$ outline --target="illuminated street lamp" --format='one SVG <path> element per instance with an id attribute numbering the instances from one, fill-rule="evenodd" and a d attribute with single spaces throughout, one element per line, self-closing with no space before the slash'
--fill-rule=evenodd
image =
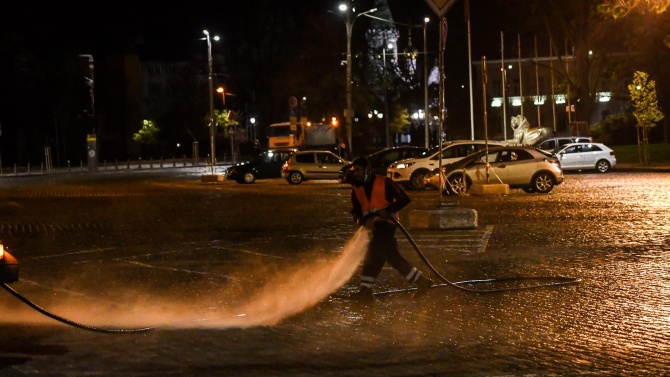
<path id="1" fill-rule="evenodd" d="M 222 95 L 222 102 L 225 110 L 225 94 L 226 96 L 225 89 L 223 87 L 219 87 L 215 90 Z"/>
<path id="2" fill-rule="evenodd" d="M 367 11 L 357 14 L 352 19 L 352 15 L 356 10 L 352 8 L 350 11 L 348 5 L 344 3 L 338 6 L 338 8 L 342 14 L 342 17 L 345 23 L 347 40 L 346 75 L 346 100 L 347 104 L 346 115 L 346 126 L 347 138 L 350 148 L 349 153 L 353 155 L 352 142 L 352 120 L 353 116 L 352 101 L 352 78 L 351 43 L 352 30 L 355 22 L 360 16 L 374 12 L 378 9 L 377 8 L 373 8 Z"/>
<path id="3" fill-rule="evenodd" d="M 211 166 L 211 170 L 213 176 L 214 175 L 215 157 L 215 134 L 214 130 L 215 126 L 214 121 L 213 94 L 213 80 L 212 59 L 211 44 L 210 33 L 206 30 L 202 30 L 206 37 L 202 39 L 207 41 L 208 55 L 208 61 L 209 73 L 208 77 L 209 99 L 209 111 L 210 116 L 209 120 L 210 134 Z M 216 41 L 220 39 L 218 36 L 211 37 Z"/>

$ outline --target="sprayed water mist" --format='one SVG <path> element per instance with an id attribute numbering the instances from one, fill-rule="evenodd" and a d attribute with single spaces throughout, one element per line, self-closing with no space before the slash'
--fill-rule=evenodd
<path id="1" fill-rule="evenodd" d="M 356 271 L 364 257 L 369 241 L 369 233 L 361 227 L 347 242 L 335 260 L 313 259 L 289 268 L 278 268 L 271 272 L 265 271 L 261 273 L 264 284 L 259 287 L 247 286 L 231 282 L 214 294 L 200 295 L 189 301 L 170 299 L 170 291 L 165 295 L 146 295 L 134 287 L 135 298 L 121 302 L 97 301 L 91 306 L 81 301 L 64 300 L 47 304 L 44 308 L 64 318 L 90 326 L 109 328 L 121 327 L 125 328 L 155 326 L 166 328 L 232 328 L 274 325 L 289 317 L 305 310 L 327 297 L 348 282 Z M 53 323 L 53 320 L 25 306 L 20 309 L 20 315 L 4 319 L 38 323 Z M 14 298 L 7 297 L 8 305 L 15 306 Z M 25 284 L 37 284 L 28 280 L 23 280 Z"/>

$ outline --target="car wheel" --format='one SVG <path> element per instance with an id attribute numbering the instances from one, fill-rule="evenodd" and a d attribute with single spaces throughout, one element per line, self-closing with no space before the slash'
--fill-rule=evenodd
<path id="1" fill-rule="evenodd" d="M 607 160 L 599 160 L 596 164 L 596 170 L 601 173 L 605 173 L 609 171 L 611 166 Z"/>
<path id="2" fill-rule="evenodd" d="M 254 183 L 256 178 L 253 172 L 248 172 L 244 173 L 242 178 L 243 182 L 249 184 Z"/>
<path id="3" fill-rule="evenodd" d="M 539 193 L 549 193 L 553 189 L 554 185 L 554 179 L 550 173 L 539 173 L 533 178 L 532 183 L 532 188 Z"/>
<path id="4" fill-rule="evenodd" d="M 420 190 L 421 189 L 425 189 L 425 180 L 426 174 L 430 173 L 426 170 L 417 170 L 411 175 L 410 180 L 410 187 L 414 189 Z"/>
<path id="5" fill-rule="evenodd" d="M 446 189 L 451 193 L 458 195 L 462 195 L 466 193 L 469 187 L 468 182 L 464 178 L 462 174 L 455 174 L 447 179 L 448 184 Z"/>
<path id="6" fill-rule="evenodd" d="M 289 174 L 287 179 L 288 183 L 293 184 L 300 184 L 304 179 L 303 175 L 299 172 L 297 171 L 293 172 L 292 172 Z"/>

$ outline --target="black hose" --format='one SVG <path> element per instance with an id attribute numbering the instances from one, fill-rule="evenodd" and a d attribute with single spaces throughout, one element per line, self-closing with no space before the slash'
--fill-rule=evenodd
<path id="1" fill-rule="evenodd" d="M 528 289 L 573 284 L 581 282 L 581 279 L 577 278 L 557 276 L 523 277 L 496 278 L 490 279 L 482 279 L 454 282 L 449 281 L 436 270 L 427 259 L 411 236 L 398 220 L 392 216 L 390 217 L 395 222 L 406 237 L 425 264 L 437 277 L 447 285 L 459 289 L 470 292 L 483 293 L 488 293 Z M 551 280 L 552 282 L 529 286 L 501 288 L 495 289 L 474 289 L 461 286 L 463 284 L 469 284 L 516 281 L 530 281 L 528 280 L 539 281 Z M 394 293 L 399 291 L 395 291 L 379 292 L 380 293 Z"/>
<path id="2" fill-rule="evenodd" d="M 145 332 L 156 328 L 160 326 L 130 329 L 99 328 L 81 324 L 64 318 L 49 312 L 35 304 L 20 294 L 5 283 L 1 285 L 9 292 L 20 300 L 39 312 L 51 318 L 66 324 L 82 329 L 95 332 L 104 333 L 134 333 Z"/>

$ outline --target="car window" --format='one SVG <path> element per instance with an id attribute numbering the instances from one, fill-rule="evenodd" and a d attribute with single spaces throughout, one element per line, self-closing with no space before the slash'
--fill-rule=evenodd
<path id="1" fill-rule="evenodd" d="M 598 146 L 593 144 L 592 144 L 588 144 L 583 146 L 583 151 L 586 152 L 598 152 L 603 150 Z"/>
<path id="2" fill-rule="evenodd" d="M 303 153 L 305 154 L 300 154 L 296 155 L 295 161 L 298 163 L 315 163 L 314 154 L 312 153 Z"/>
<path id="3" fill-rule="evenodd" d="M 556 148 L 556 141 L 554 140 L 548 140 L 540 144 L 540 148 L 543 149 L 548 150 L 552 150 Z"/>
<path id="4" fill-rule="evenodd" d="M 513 152 L 509 150 L 501 150 L 497 155 L 497 156 L 496 160 L 491 160 L 489 161 L 502 162 L 507 162 L 512 161 L 512 154 Z M 516 154 L 514 154 L 515 156 L 516 158 Z"/>
<path id="5" fill-rule="evenodd" d="M 518 150 L 516 151 L 515 151 L 517 155 L 516 159 L 517 161 L 524 160 L 528 160 L 533 159 L 533 155 L 527 151 L 525 150 Z"/>
<path id="6" fill-rule="evenodd" d="M 385 155 L 383 160 L 387 163 L 387 164 L 395 161 L 398 160 L 400 151 L 394 151 L 389 153 L 388 153 Z"/>
<path id="7" fill-rule="evenodd" d="M 569 147 L 564 150 L 564 153 L 569 154 L 582 152 L 582 146 L 580 145 L 575 145 Z"/>
<path id="8" fill-rule="evenodd" d="M 326 164 L 335 164 L 339 163 L 339 159 L 334 155 L 327 153 L 317 153 L 317 158 L 319 162 L 319 163 Z"/>
<path id="9" fill-rule="evenodd" d="M 558 142 L 558 146 L 562 146 L 566 144 L 568 144 L 574 142 L 570 139 L 559 139 Z"/>

